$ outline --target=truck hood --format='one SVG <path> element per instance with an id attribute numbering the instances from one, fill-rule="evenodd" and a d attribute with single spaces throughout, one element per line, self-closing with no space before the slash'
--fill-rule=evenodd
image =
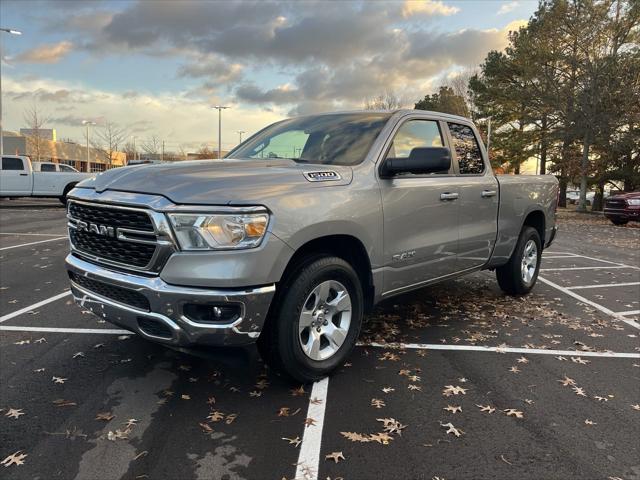
<path id="1" fill-rule="evenodd" d="M 222 205 L 227 204 L 262 204 L 271 197 L 285 195 L 295 190 L 334 187 L 351 183 L 353 173 L 351 167 L 300 163 L 285 159 L 251 160 L 225 159 L 221 161 L 215 160 L 187 161 L 158 165 L 145 165 L 113 169 L 98 175 L 94 180 L 84 181 L 81 186 L 93 188 L 99 193 L 109 190 L 161 195 L 178 204 Z M 312 172 L 330 172 L 336 172 L 341 178 L 322 181 L 310 181 L 305 174 Z"/>

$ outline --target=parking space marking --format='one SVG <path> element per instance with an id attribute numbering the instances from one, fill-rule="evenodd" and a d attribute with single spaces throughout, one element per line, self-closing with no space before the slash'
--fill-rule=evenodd
<path id="1" fill-rule="evenodd" d="M 66 235 L 66 233 L 52 234 L 32 233 L 14 233 L 0 232 L 0 235 L 22 236 L 57 236 Z"/>
<path id="2" fill-rule="evenodd" d="M 65 240 L 68 238 L 66 236 L 62 237 L 61 237 L 43 240 L 28 243 L 16 245 L 5 247 L 0 248 L 0 251 L 17 248 L 33 245 L 40 244 L 42 243 L 56 241 Z"/>
<path id="3" fill-rule="evenodd" d="M 0 331 L 29 332 L 56 333 L 63 333 L 106 334 L 111 335 L 134 334 L 136 333 L 127 330 L 113 329 L 99 329 L 77 328 L 65 328 L 43 327 L 13 326 L 0 326 Z"/>
<path id="4" fill-rule="evenodd" d="M 542 257 L 546 260 L 547 259 L 561 259 L 572 258 L 576 258 L 576 255 L 565 255 L 547 256 L 546 255 Z"/>
<path id="5" fill-rule="evenodd" d="M 609 315 L 635 328 L 640 329 L 640 323 L 633 320 L 628 319 L 621 315 L 599 304 L 579 295 L 576 293 L 551 281 L 539 276 L 538 279 L 544 283 L 576 299 L 582 303 L 589 305 L 604 313 Z M 616 267 L 608 267 L 612 269 Z"/>
<path id="6" fill-rule="evenodd" d="M 550 268 L 540 268 L 539 272 L 540 271 L 560 271 L 581 270 L 587 270 L 610 269 L 622 269 L 631 268 L 633 269 L 637 267 L 622 265 L 615 265 L 613 266 L 600 266 L 578 267 L 572 267 Z M 578 258 L 580 257 L 575 257 Z"/>
<path id="7" fill-rule="evenodd" d="M 610 352 L 599 352 L 572 350 L 562 350 L 540 349 L 513 347 L 495 347 L 471 345 L 422 344 L 416 343 L 380 343 L 373 342 L 369 343 L 358 343 L 358 346 L 394 349 L 438 350 L 445 351 L 468 351 L 498 353 L 536 354 L 562 356 L 580 356 L 591 357 L 614 358 L 640 358 L 640 353 Z"/>
<path id="8" fill-rule="evenodd" d="M 44 300 L 18 310 L 0 317 L 0 323 L 4 322 L 40 307 L 65 297 L 66 296 L 71 295 L 71 290 L 66 291 L 61 293 Z"/>
<path id="9" fill-rule="evenodd" d="M 614 287 L 629 286 L 640 285 L 640 282 L 625 282 L 627 283 L 605 284 L 585 285 L 579 286 L 565 287 L 569 290 L 584 289 L 601 288 Z"/>
<path id="10" fill-rule="evenodd" d="M 622 263 L 605 260 L 593 257 L 591 257 L 583 255 L 576 255 L 579 257 L 587 259 L 601 262 L 624 267 L 636 269 L 640 269 L 640 267 L 628 265 Z"/>
<path id="11" fill-rule="evenodd" d="M 314 383 L 311 391 L 307 418 L 315 419 L 315 425 L 305 426 L 305 429 L 298 459 L 295 477 L 296 479 L 317 480 L 320 457 L 322 436 L 328 390 L 329 376 L 323 379 Z"/>
<path id="12" fill-rule="evenodd" d="M 640 310 L 632 310 L 630 311 L 616 312 L 617 315 L 628 316 L 630 316 L 640 314 Z"/>

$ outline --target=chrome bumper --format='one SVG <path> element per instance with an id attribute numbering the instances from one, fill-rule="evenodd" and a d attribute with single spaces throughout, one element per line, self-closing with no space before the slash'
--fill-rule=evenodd
<path id="1" fill-rule="evenodd" d="M 275 284 L 249 289 L 212 289 L 181 287 L 168 284 L 158 277 L 147 277 L 109 270 L 69 254 L 66 259 L 67 270 L 80 277 L 107 285 L 132 291 L 145 297 L 149 305 L 149 310 L 126 304 L 95 292 L 71 280 L 71 287 L 74 298 L 78 305 L 89 310 L 99 317 L 153 341 L 176 346 L 209 345 L 241 345 L 254 342 L 259 335 L 267 315 L 275 290 Z M 240 305 L 240 316 L 228 324 L 195 322 L 184 315 L 183 308 L 188 303 L 206 305 L 210 303 Z M 158 325 L 159 321 L 163 335 L 158 335 L 155 328 L 148 329 L 148 325 Z"/>

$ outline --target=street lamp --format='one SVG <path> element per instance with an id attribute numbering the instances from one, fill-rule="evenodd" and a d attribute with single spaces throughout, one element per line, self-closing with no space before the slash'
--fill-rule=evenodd
<path id="1" fill-rule="evenodd" d="M 0 156 L 4 153 L 3 136 L 4 138 L 2 123 L 2 90 L 1 86 L 2 70 L 2 57 L 3 59 L 2 47 L 1 34 L 0 37 Z M 22 35 L 22 32 L 18 30 L 5 28 L 0 28 L 0 33 L 8 33 L 14 35 Z"/>
<path id="2" fill-rule="evenodd" d="M 85 125 L 86 129 L 86 154 L 87 168 L 87 172 L 90 172 L 90 161 L 89 140 L 89 127 L 91 126 L 95 126 L 96 124 L 95 122 L 87 120 L 83 120 L 81 125 Z"/>
<path id="3" fill-rule="evenodd" d="M 218 159 L 221 159 L 221 112 L 223 109 L 227 109 L 231 107 L 225 106 L 214 106 L 211 108 L 217 109 L 219 113 L 218 138 Z"/>
<path id="4" fill-rule="evenodd" d="M 136 142 L 137 136 L 132 136 L 133 141 L 134 159 L 133 159 L 134 161 L 137 160 L 137 155 Z"/>
<path id="5" fill-rule="evenodd" d="M 246 132 L 241 130 L 236 132 L 239 134 L 239 144 L 243 143 L 242 142 L 242 137 L 243 133 L 247 133 Z"/>

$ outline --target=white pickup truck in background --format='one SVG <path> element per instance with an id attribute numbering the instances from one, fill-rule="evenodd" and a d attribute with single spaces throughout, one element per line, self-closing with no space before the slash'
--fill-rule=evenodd
<path id="1" fill-rule="evenodd" d="M 81 173 L 69 166 L 46 162 L 32 162 L 28 156 L 3 155 L 0 172 L 0 197 L 57 197 L 64 205 L 68 193 L 77 183 L 85 179 L 95 177 L 93 173 Z"/>

